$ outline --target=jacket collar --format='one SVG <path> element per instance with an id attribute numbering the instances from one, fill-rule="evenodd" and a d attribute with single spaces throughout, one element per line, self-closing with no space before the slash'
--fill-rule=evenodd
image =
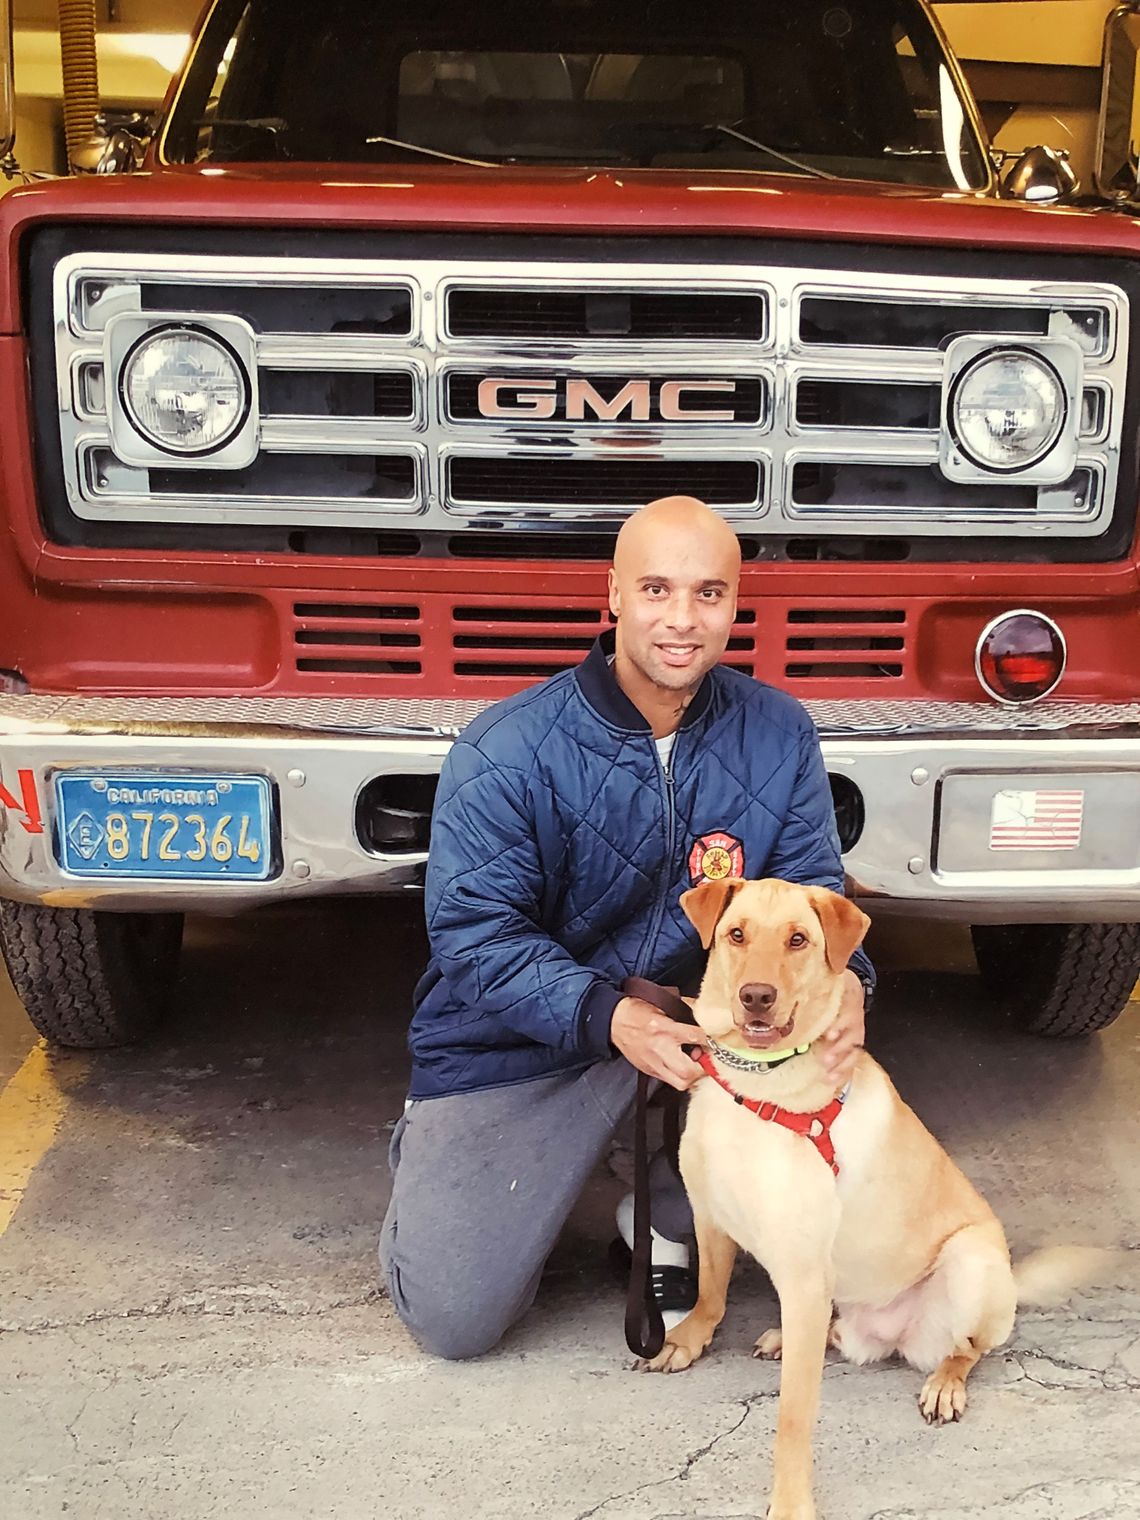
<path id="1" fill-rule="evenodd" d="M 650 724 L 622 690 L 615 677 L 609 661 L 615 652 L 616 636 L 612 629 L 599 635 L 585 659 L 575 672 L 575 677 L 587 702 L 602 719 L 619 728 L 641 732 L 650 732 Z M 711 672 L 706 675 L 678 725 L 680 730 L 688 729 L 705 713 L 712 699 L 713 681 Z"/>

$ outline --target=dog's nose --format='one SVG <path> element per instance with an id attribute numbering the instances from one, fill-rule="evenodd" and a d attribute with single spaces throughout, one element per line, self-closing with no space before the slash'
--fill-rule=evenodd
<path id="1" fill-rule="evenodd" d="M 741 987 L 738 994 L 740 1002 L 746 1013 L 754 1017 L 763 1018 L 773 1009 L 777 999 L 777 989 L 770 984 L 758 983 L 748 983 Z"/>

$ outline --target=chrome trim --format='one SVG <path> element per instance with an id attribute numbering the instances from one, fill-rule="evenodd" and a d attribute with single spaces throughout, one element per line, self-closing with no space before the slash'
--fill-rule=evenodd
<path id="1" fill-rule="evenodd" d="M 218 492 L 164 494 L 150 491 L 149 471 L 116 462 L 99 477 L 91 472 L 91 454 L 96 447 L 106 447 L 106 440 L 88 435 L 79 437 L 80 464 L 94 485 L 89 486 L 86 517 L 91 520 L 116 521 L 130 520 L 132 514 L 122 508 L 134 503 L 136 520 L 170 522 L 280 524 L 295 526 L 323 525 L 372 528 L 376 525 L 379 507 L 385 510 L 384 523 L 405 522 L 419 513 L 428 466 L 425 450 L 420 446 L 397 446 L 388 441 L 374 445 L 388 455 L 412 458 L 414 474 L 411 496 L 352 498 L 308 497 L 299 493 L 259 500 L 238 496 L 226 496 Z M 356 440 L 344 439 L 347 446 L 337 450 L 327 446 L 322 452 L 352 454 L 374 452 Z"/>
<path id="2" fill-rule="evenodd" d="M 285 898 L 420 889 L 425 855 L 371 855 L 357 843 L 353 821 L 356 798 L 366 783 L 383 774 L 437 775 L 455 733 L 487 703 L 348 699 L 0 696 L 0 776 L 14 798 L 23 796 L 16 772 L 29 768 L 37 779 L 45 832 L 28 831 L 11 809 L 0 810 L 0 895 L 61 906 L 153 910 L 182 908 L 229 912 Z M 1064 784 L 1068 778 L 1092 775 L 1104 796 L 1134 792 L 1140 777 L 1140 703 L 1112 705 L 1046 702 L 1028 713 L 981 703 L 812 703 L 828 770 L 857 786 L 865 807 L 864 831 L 844 861 L 853 893 L 875 914 L 893 911 L 965 921 L 1140 921 L 1140 822 L 1134 827 L 1137 859 L 1077 866 L 1046 851 L 993 870 L 940 870 L 937 861 L 940 799 L 945 778 L 980 777 L 997 787 Z M 108 886 L 64 874 L 53 857 L 50 775 L 64 768 L 92 765 L 138 769 L 225 770 L 270 776 L 277 785 L 282 813 L 283 873 L 262 883 L 129 882 Z"/>
<path id="3" fill-rule="evenodd" d="M 755 459 L 765 471 L 763 498 L 722 508 L 729 519 L 773 534 L 801 532 L 805 520 L 838 532 L 941 535 L 950 523 L 969 526 L 974 536 L 1034 537 L 1046 526 L 1073 538 L 1102 532 L 1115 502 L 1128 352 L 1128 302 L 1113 285 L 920 276 L 900 291 L 897 276 L 764 266 L 640 263 L 612 271 L 591 264 L 356 260 L 75 254 L 55 270 L 56 360 L 66 488 L 71 509 L 80 517 L 106 521 L 348 524 L 380 528 L 415 521 L 423 530 L 524 524 L 548 528 L 624 517 L 627 509 L 542 504 L 520 499 L 468 506 L 447 499 L 444 462 L 459 448 L 532 459 L 539 471 L 544 457 Z M 142 289 L 148 280 L 170 285 L 400 286 L 410 293 L 412 331 L 409 336 L 256 333 L 257 368 L 357 372 L 402 370 L 414 375 L 415 418 L 262 416 L 260 442 L 265 452 L 410 453 L 418 460 L 415 501 L 232 495 L 196 504 L 193 497 L 153 495 L 145 471 L 110 466 L 101 488 L 82 466 L 84 451 L 110 447 L 105 419 L 77 407 L 73 377 L 83 363 L 101 362 L 108 315 L 143 312 Z M 931 508 L 892 500 L 799 505 L 791 498 L 791 469 L 797 461 L 936 465 L 940 431 L 886 427 L 825 428 L 794 421 L 794 391 L 805 379 L 942 384 L 947 359 L 940 349 L 806 344 L 798 337 L 801 302 L 813 294 L 876 302 L 955 302 L 968 314 L 971 306 L 1047 307 L 1052 313 L 1049 342 L 1074 330 L 1065 308 L 1088 307 L 1100 311 L 1105 353 L 1084 356 L 1085 383 L 1109 392 L 1103 436 L 1079 438 L 1075 470 L 1091 470 L 1097 486 L 1088 501 L 1061 487 L 1041 486 L 1033 511 L 1002 506 L 1003 479 L 994 477 L 992 508 Z M 630 340 L 530 337 L 449 339 L 443 335 L 448 293 L 473 286 L 520 290 L 630 290 L 760 294 L 769 320 L 763 340 Z M 498 419 L 449 421 L 444 390 L 450 372 L 516 374 L 755 375 L 768 393 L 760 423 L 572 423 Z M 984 339 L 1034 349 L 1032 336 L 994 334 Z M 103 289 L 95 308 L 82 296 L 93 282 Z M 184 318 L 209 327 L 209 314 L 186 313 Z"/>
<path id="4" fill-rule="evenodd" d="M 1083 390 L 1083 354 L 1072 340 L 1044 338 L 1029 346 L 985 339 L 966 338 L 953 341 L 947 348 L 947 367 L 943 391 L 942 414 L 946 422 L 941 441 L 940 465 L 947 478 L 966 483 L 989 483 L 996 475 L 1004 479 L 1055 485 L 1064 483 L 1073 475 L 1079 439 Z M 1056 383 L 1060 402 L 1052 437 L 1032 458 L 1014 466 L 990 466 L 975 457 L 960 435 L 959 393 L 972 373 L 995 358 L 1018 354 L 1036 361 Z"/>
<path id="5" fill-rule="evenodd" d="M 493 703 L 487 699 L 450 699 L 239 695 L 219 697 L 0 694 L 0 736 L 28 731 L 122 733 L 155 731 L 157 725 L 191 731 L 208 728 L 223 732 L 232 727 L 266 732 L 281 729 L 300 734 L 352 731 L 372 734 L 453 736 Z M 1092 732 L 1140 738 L 1140 703 L 1103 703 L 1050 699 L 1013 708 L 987 701 L 949 702 L 918 698 L 807 699 L 803 704 L 824 736 L 876 737 L 973 736 L 1061 740 L 1086 737 Z"/>
<path id="6" fill-rule="evenodd" d="M 147 733 L 170 728 L 193 734 L 205 730 L 218 734 L 234 731 L 268 733 L 278 730 L 296 734 L 352 732 L 373 735 L 452 738 L 491 703 L 486 700 L 381 698 L 228 696 L 224 697 L 125 697 L 94 695 L 0 695 L 0 737 L 22 733 Z"/>
<path id="7" fill-rule="evenodd" d="M 247 467 L 256 459 L 258 451 L 259 386 L 255 357 L 255 334 L 247 322 L 230 316 L 212 317 L 208 324 L 189 322 L 175 314 L 149 312 L 142 316 L 121 312 L 108 321 L 105 328 L 103 367 L 105 412 L 113 449 L 122 462 L 144 468 L 209 469 Z M 159 443 L 136 416 L 119 377 L 134 353 L 157 336 L 174 335 L 184 332 L 197 333 L 223 350 L 235 365 L 242 390 L 242 411 L 227 436 L 213 446 L 183 451 Z M 106 385 L 108 375 L 115 376 L 115 384 Z"/>
<path id="8" fill-rule="evenodd" d="M 1140 922 L 1140 827 L 1134 797 L 1140 781 L 1140 712 L 1137 708 L 1131 730 L 1035 737 L 965 736 L 958 738 L 823 738 L 823 750 L 829 774 L 843 776 L 859 790 L 865 806 L 865 829 L 844 859 L 849 891 L 875 916 L 891 911 L 959 922 Z M 1101 845 L 1081 851 L 1029 850 L 964 869 L 939 865 L 940 833 L 948 824 L 942 813 L 947 780 L 973 777 L 990 790 L 1064 786 L 1085 775 L 1096 778 L 1100 796 L 1095 816 L 1102 842 L 1114 817 L 1129 818 L 1135 825 L 1113 860 L 1104 860 Z M 988 837 L 989 819 L 972 818 L 975 842 Z"/>
<path id="9" fill-rule="evenodd" d="M 1058 687 L 1067 666 L 1068 654 L 1067 642 L 1060 626 L 1054 619 L 1036 609 L 1028 608 L 1019 608 L 1006 611 L 992 618 L 982 630 L 975 645 L 974 658 L 975 674 L 984 691 L 996 701 L 1006 706 L 1013 707 L 1023 710 L 1045 700 Z M 1020 701 L 1010 698 L 995 690 L 988 684 L 983 675 L 981 665 L 982 648 L 988 636 L 1005 622 L 1017 616 L 1030 616 L 1044 624 L 1055 633 L 1061 644 L 1062 659 L 1056 678 L 1049 687 L 1036 698 Z"/>

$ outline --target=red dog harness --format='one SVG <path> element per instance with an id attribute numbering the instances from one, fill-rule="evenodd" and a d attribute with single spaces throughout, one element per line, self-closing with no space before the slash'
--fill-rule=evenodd
<path id="1" fill-rule="evenodd" d="M 774 1122 L 810 1140 L 837 1177 L 840 1172 L 830 1129 L 842 1109 L 850 1088 L 850 1084 L 822 1110 L 805 1113 L 790 1111 L 768 1101 L 750 1098 L 736 1091 L 718 1071 L 713 1058 L 707 1050 L 702 1049 L 696 1058 L 704 1071 L 741 1106 L 768 1122 Z"/>

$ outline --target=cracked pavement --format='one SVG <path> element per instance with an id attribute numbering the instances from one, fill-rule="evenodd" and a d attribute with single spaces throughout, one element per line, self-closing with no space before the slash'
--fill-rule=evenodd
<path id="1" fill-rule="evenodd" d="M 55 1057 L 54 1074 L 68 1101 L 62 1124 L 0 1246 L 0 1491 L 12 1520 L 204 1520 L 208 1517 L 443 1517 L 460 1510 L 466 1520 L 756 1520 L 765 1513 L 780 1366 L 749 1357 L 756 1333 L 777 1320 L 772 1291 L 756 1267 L 739 1269 L 717 1344 L 695 1368 L 669 1379 L 631 1374 L 621 1332 L 621 1297 L 603 1262 L 621 1182 L 608 1170 L 595 1177 L 552 1258 L 537 1307 L 497 1352 L 477 1363 L 441 1365 L 416 1350 L 377 1287 L 374 1246 L 387 1189 L 383 1149 L 403 1099 L 407 1002 L 424 953 L 414 902 L 302 907 L 238 920 L 190 923 L 178 1014 L 158 1037 L 129 1051 Z M 871 948 L 885 973 L 868 1044 L 1002 1216 L 1016 1253 L 1053 1241 L 1126 1246 L 1105 1282 L 1056 1309 L 1023 1311 L 1011 1342 L 977 1368 L 962 1424 L 928 1430 L 915 1408 L 922 1376 L 896 1364 L 861 1369 L 828 1360 L 815 1450 L 820 1520 L 1140 1520 L 1140 1114 L 1140 1009 L 1090 1043 L 1060 1044 L 1019 1036 L 981 994 L 961 932 L 879 925 Z M 17 1068 L 33 1037 L 9 990 L 0 997 L 0 1081 Z"/>

